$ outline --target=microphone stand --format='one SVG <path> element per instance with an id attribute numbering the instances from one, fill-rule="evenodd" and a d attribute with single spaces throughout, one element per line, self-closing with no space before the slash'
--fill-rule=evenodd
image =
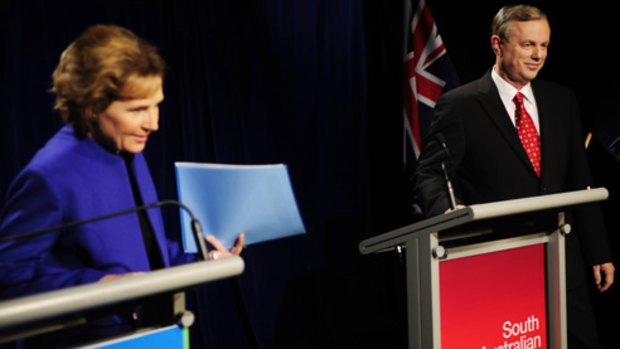
<path id="1" fill-rule="evenodd" d="M 448 174 L 447 168 L 446 167 L 445 162 L 442 161 L 441 166 L 442 171 L 444 175 L 444 179 L 446 183 L 450 204 L 451 209 L 454 210 L 456 209 L 456 200 L 452 183 Z M 436 137 L 440 143 L 442 148 L 446 155 L 448 162 L 451 158 L 451 154 L 448 148 L 444 137 L 442 133 L 437 133 Z"/>
<path id="2" fill-rule="evenodd" d="M 456 209 L 456 200 L 453 187 L 450 179 L 448 175 L 446 167 L 444 162 L 441 163 L 442 170 L 444 174 L 445 179 L 448 191 L 448 197 L 449 195 L 451 209 L 454 210 Z"/>
<path id="3" fill-rule="evenodd" d="M 189 215 L 191 219 L 191 225 L 195 240 L 199 250 L 199 259 L 204 260 L 208 260 L 208 252 L 200 223 L 191 210 L 186 205 L 174 200 L 165 200 L 157 202 L 127 209 L 97 216 L 77 221 L 57 225 L 50 227 L 40 229 L 22 234 L 4 237 L 0 237 L 0 243 L 24 239 L 40 235 L 54 231 L 67 229 L 82 225 L 123 215 L 166 205 L 175 205 L 185 210 Z"/>

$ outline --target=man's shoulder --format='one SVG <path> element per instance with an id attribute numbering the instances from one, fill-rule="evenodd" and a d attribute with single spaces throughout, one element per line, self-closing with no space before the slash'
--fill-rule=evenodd
<path id="1" fill-rule="evenodd" d="M 445 95 L 452 96 L 458 96 L 467 95 L 472 93 L 477 90 L 480 84 L 481 79 L 477 79 L 464 84 L 446 92 Z"/>
<path id="2" fill-rule="evenodd" d="M 550 92 L 565 93 L 572 93 L 572 88 L 566 85 L 552 81 L 541 78 L 537 78 L 531 82 L 533 90 L 541 90 Z"/>
<path id="3" fill-rule="evenodd" d="M 486 75 L 481 78 L 471 81 L 453 89 L 445 92 L 441 97 L 442 102 L 448 102 L 453 103 L 461 101 L 471 101 L 476 96 L 481 94 L 488 90 L 491 86 L 492 82 L 486 77 Z"/>
<path id="4" fill-rule="evenodd" d="M 496 92 L 496 89 L 489 74 L 486 74 L 482 77 L 474 80 L 446 92 L 442 95 L 442 99 L 454 101 L 463 100 L 467 100 L 475 96 L 479 96 L 486 93 Z M 568 95 L 573 94 L 573 89 L 566 85 L 541 78 L 537 78 L 531 82 L 534 92 L 550 93 L 564 95 Z"/>

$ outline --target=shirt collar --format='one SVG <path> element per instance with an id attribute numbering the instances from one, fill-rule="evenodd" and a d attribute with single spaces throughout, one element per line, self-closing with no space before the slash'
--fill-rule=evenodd
<path id="1" fill-rule="evenodd" d="M 495 66 L 493 66 L 491 76 L 497 88 L 499 93 L 502 100 L 508 100 L 512 101 L 517 92 L 521 92 L 524 96 L 524 99 L 529 102 L 535 104 L 534 94 L 530 82 L 527 83 L 521 90 L 517 90 L 515 87 L 510 84 L 497 74 L 495 70 Z"/>

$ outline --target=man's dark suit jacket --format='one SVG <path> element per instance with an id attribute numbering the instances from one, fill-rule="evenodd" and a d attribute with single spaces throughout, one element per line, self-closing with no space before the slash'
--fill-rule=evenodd
<path id="1" fill-rule="evenodd" d="M 446 161 L 452 179 L 455 183 L 457 200 L 466 205 L 585 189 L 593 185 L 583 140 L 579 110 L 575 96 L 569 88 L 543 80 L 531 81 L 539 113 L 541 141 L 541 178 L 537 177 L 503 104 L 489 72 L 480 79 L 445 93 L 436 104 L 434 119 L 419 160 L 416 172 L 416 189 L 417 201 L 426 216 L 442 214 L 450 207 L 445 180 L 441 168 L 441 162 Z M 580 272 L 568 272 L 567 284 L 569 288 L 585 283 L 582 254 L 587 264 L 592 265 L 611 261 L 611 254 L 608 243 L 602 214 L 597 204 L 589 204 L 573 210 L 573 232 L 567 236 L 567 270 Z M 443 140 L 450 153 L 449 160 L 441 144 Z M 593 282 L 590 274 L 587 282 Z"/>

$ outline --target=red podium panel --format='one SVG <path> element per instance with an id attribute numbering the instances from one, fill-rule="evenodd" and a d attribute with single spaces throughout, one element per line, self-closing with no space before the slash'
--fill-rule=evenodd
<path id="1" fill-rule="evenodd" d="M 547 326 L 545 272 L 545 245 L 539 244 L 442 261 L 439 266 L 439 276 L 441 343 L 443 349 L 480 348 L 547 348 Z"/>

